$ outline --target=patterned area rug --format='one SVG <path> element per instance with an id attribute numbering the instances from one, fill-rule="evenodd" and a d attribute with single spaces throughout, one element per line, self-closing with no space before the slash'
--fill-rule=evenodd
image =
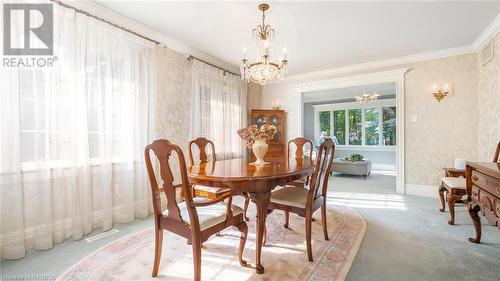
<path id="1" fill-rule="evenodd" d="M 262 261 L 266 272 L 262 275 L 256 274 L 253 265 L 241 268 L 237 259 L 239 233 L 236 228 L 226 229 L 221 236 L 214 236 L 205 243 L 202 252 L 202 280 L 209 280 L 319 280 L 344 281 L 364 236 L 366 229 L 366 222 L 359 213 L 347 207 L 330 207 L 327 213 L 330 242 L 324 240 L 319 211 L 315 214 L 316 220 L 313 224 L 312 230 L 314 263 L 308 261 L 306 252 L 304 219 L 290 213 L 290 229 L 283 228 L 284 217 L 282 212 L 276 211 L 268 216 L 267 222 L 268 234 L 268 244 L 263 248 Z M 169 232 L 165 232 L 160 270 L 157 278 L 151 278 L 152 263 L 154 255 L 154 232 L 152 227 L 124 237 L 101 248 L 76 264 L 61 275 L 58 280 L 78 281 L 153 280 L 192 280 L 193 273 L 192 252 L 191 246 L 186 244 L 186 240 Z M 255 218 L 251 216 L 249 208 L 249 232 L 244 254 L 244 258 L 252 265 L 255 261 Z"/>

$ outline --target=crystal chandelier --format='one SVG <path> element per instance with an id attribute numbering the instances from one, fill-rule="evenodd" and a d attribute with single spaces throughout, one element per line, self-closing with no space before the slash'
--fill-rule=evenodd
<path id="1" fill-rule="evenodd" d="M 263 85 L 271 82 L 275 80 L 282 80 L 287 72 L 287 67 L 288 63 L 286 55 L 286 49 L 283 49 L 283 55 L 280 59 L 279 64 L 275 63 L 270 60 L 270 42 L 275 34 L 275 30 L 269 25 L 265 24 L 265 11 L 269 9 L 269 4 L 263 3 L 258 6 L 258 10 L 262 11 L 262 23 L 252 30 L 252 37 L 257 41 L 258 49 L 258 57 L 255 63 L 249 63 L 246 57 L 246 48 L 243 49 L 243 57 L 240 68 L 242 79 Z"/>
<path id="2" fill-rule="evenodd" d="M 378 98 L 380 95 L 375 92 L 376 93 L 370 94 L 369 94 L 365 91 L 364 90 L 363 95 L 357 96 L 355 98 L 358 103 L 374 102 L 378 100 Z"/>

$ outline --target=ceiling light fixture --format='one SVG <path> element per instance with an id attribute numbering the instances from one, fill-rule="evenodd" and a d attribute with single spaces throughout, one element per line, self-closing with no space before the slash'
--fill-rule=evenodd
<path id="1" fill-rule="evenodd" d="M 246 48 L 243 48 L 243 58 L 240 65 L 241 77 L 242 79 L 263 85 L 267 84 L 276 80 L 282 80 L 287 72 L 287 67 L 288 63 L 286 49 L 283 49 L 283 55 L 280 59 L 280 63 L 273 63 L 270 59 L 270 42 L 275 34 L 275 30 L 265 23 L 265 11 L 269 9 L 269 4 L 263 3 L 258 6 L 258 10 L 262 11 L 262 23 L 252 30 L 252 37 L 257 41 L 258 49 L 258 57 L 257 61 L 253 63 L 249 63 L 246 57 Z"/>
<path id="2" fill-rule="evenodd" d="M 378 100 L 378 98 L 380 95 L 375 92 L 376 93 L 370 94 L 369 94 L 365 91 L 364 90 L 363 95 L 357 96 L 355 98 L 358 103 L 374 102 Z"/>

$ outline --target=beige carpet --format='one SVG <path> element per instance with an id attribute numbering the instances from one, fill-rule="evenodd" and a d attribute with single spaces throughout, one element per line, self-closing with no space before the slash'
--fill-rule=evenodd
<path id="1" fill-rule="evenodd" d="M 345 279 L 366 231 L 366 222 L 359 213 L 347 207 L 329 207 L 327 215 L 330 241 L 324 241 L 319 211 L 314 215 L 317 219 L 312 228 L 314 262 L 308 262 L 304 233 L 304 219 L 290 214 L 290 229 L 283 228 L 283 214 L 277 211 L 268 216 L 267 224 L 268 232 L 268 245 L 263 248 L 262 261 L 266 272 L 262 275 L 256 274 L 252 266 L 255 261 L 255 218 L 251 217 L 249 224 L 249 235 L 245 249 L 244 258 L 252 265 L 248 267 L 240 267 L 237 258 L 239 232 L 235 229 L 226 229 L 221 237 L 214 236 L 206 242 L 202 251 L 202 280 L 334 280 L 341 281 Z M 137 232 L 113 242 L 96 251 L 70 268 L 59 276 L 58 280 L 82 281 L 87 280 L 193 280 L 192 247 L 186 244 L 185 239 L 167 232 L 164 236 L 164 242 L 159 274 L 156 279 L 150 278 L 154 249 L 154 233 L 152 228 Z"/>

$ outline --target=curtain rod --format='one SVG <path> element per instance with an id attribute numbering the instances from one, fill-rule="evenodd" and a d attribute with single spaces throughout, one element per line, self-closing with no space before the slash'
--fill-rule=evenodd
<path id="1" fill-rule="evenodd" d="M 135 35 L 141 38 L 152 42 L 158 45 L 160 44 L 159 42 L 150 38 L 133 31 L 119 25 L 115 24 L 88 12 L 62 2 L 63 1 L 55 0 L 50 0 L 50 1 L 59 5 L 66 8 L 72 9 L 76 12 L 93 18 L 106 23 L 110 25 Z"/>
<path id="2" fill-rule="evenodd" d="M 229 73 L 238 77 L 242 77 L 240 75 L 227 70 L 218 66 L 203 60 L 192 55 L 188 54 L 186 58 L 187 58 L 188 61 L 190 61 L 194 59 L 211 66 L 221 70 L 225 73 Z"/>

